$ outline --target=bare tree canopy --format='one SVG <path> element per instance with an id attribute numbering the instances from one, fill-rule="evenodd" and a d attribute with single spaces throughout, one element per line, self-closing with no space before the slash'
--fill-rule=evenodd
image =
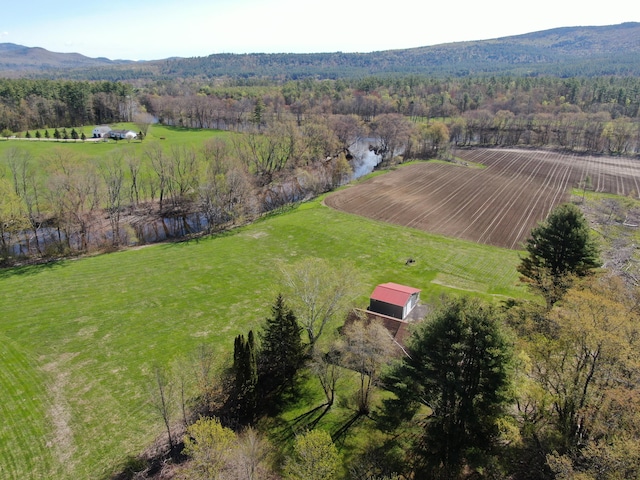
<path id="1" fill-rule="evenodd" d="M 345 314 L 349 308 L 357 290 L 357 279 L 353 267 L 347 264 L 334 267 L 325 260 L 317 258 L 307 258 L 297 263 L 282 268 L 282 283 L 292 308 L 296 314 L 301 325 L 308 336 L 308 340 L 311 347 L 316 343 L 328 322 Z"/>

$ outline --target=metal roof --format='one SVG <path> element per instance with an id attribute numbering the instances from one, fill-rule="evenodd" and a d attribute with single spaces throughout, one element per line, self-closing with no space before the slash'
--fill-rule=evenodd
<path id="1" fill-rule="evenodd" d="M 390 282 L 389 283 L 381 284 L 376 287 L 370 297 L 372 299 L 390 304 L 404 307 L 407 303 L 412 295 L 420 292 L 420 289 L 419 289 Z"/>

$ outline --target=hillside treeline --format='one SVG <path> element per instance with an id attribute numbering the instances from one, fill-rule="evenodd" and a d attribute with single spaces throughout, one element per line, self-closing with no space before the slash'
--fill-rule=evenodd
<path id="1" fill-rule="evenodd" d="M 576 77 L 640 75 L 640 69 L 637 61 L 640 24 L 636 22 L 627 22 L 619 25 L 557 28 L 520 35 L 486 40 L 459 42 L 413 48 L 369 52 L 212 54 L 207 56 L 134 62 L 122 61 L 109 61 L 49 52 L 39 61 L 34 61 L 33 56 L 39 57 L 43 52 L 25 55 L 27 48 L 9 44 L 6 57 L 0 60 L 0 70 L 9 75 L 81 80 L 101 80 L 147 82 L 159 79 L 175 81 L 187 78 L 209 79 L 230 77 L 248 79 L 270 78 L 282 81 L 308 79 L 353 79 L 376 75 L 388 77 L 414 75 L 441 77 L 465 77 L 498 75 Z"/>
<path id="2" fill-rule="evenodd" d="M 18 80 L 0 79 L 0 131 L 21 132 L 32 129 L 67 127 L 127 121 L 131 119 L 135 100 L 133 87 L 127 83 L 103 81 L 98 82 L 37 80 L 23 79 Z"/>
<path id="3" fill-rule="evenodd" d="M 550 77 L 508 77 L 439 79 L 415 76 L 398 78 L 367 77 L 357 80 L 304 80 L 279 83 L 267 80 L 227 80 L 203 81 L 192 78 L 158 82 L 136 89 L 124 83 L 17 80 L 0 80 L 0 130 L 15 132 L 36 129 L 96 124 L 131 120 L 143 109 L 163 123 L 178 126 L 242 131 L 251 125 L 270 125 L 290 113 L 300 126 L 321 116 L 340 115 L 355 115 L 365 122 L 373 125 L 380 114 L 399 114 L 417 124 L 438 120 L 447 126 L 450 142 L 455 145 L 559 147 L 565 149 L 592 153 L 631 154 L 639 151 L 640 79 L 633 77 L 564 78 Z"/>

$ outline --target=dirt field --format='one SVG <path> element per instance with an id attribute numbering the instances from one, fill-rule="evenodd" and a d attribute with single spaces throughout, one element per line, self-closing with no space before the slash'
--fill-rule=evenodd
<path id="1" fill-rule="evenodd" d="M 334 208 L 374 219 L 477 242 L 515 249 L 520 248 L 532 228 L 547 216 L 551 209 L 558 204 L 569 200 L 571 188 L 578 187 L 589 177 L 594 191 L 637 196 L 640 191 L 640 161 L 625 158 L 582 156 L 543 151 L 529 151 L 513 149 L 474 149 L 455 152 L 470 166 L 449 164 L 427 163 L 408 166 L 335 193 L 327 197 L 326 204 Z M 480 162 L 486 169 L 471 165 Z"/>

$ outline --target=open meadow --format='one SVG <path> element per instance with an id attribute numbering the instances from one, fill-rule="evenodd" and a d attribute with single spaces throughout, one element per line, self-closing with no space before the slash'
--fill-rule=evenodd
<path id="1" fill-rule="evenodd" d="M 152 125 L 149 129 L 147 135 L 144 140 L 113 140 L 103 141 L 90 139 L 93 126 L 77 128 L 78 133 L 85 133 L 87 140 L 65 140 L 26 138 L 10 139 L 0 138 L 0 177 L 9 173 L 6 169 L 7 151 L 17 149 L 28 152 L 33 159 L 35 165 L 41 166 L 45 156 L 49 156 L 53 148 L 63 148 L 69 153 L 86 158 L 101 158 L 123 149 L 131 149 L 142 154 L 146 145 L 154 141 L 161 142 L 164 147 L 187 145 L 200 145 L 206 140 L 218 136 L 230 136 L 228 132 L 204 129 L 192 129 L 166 126 L 162 125 Z M 131 123 L 111 124 L 113 129 L 130 129 L 138 131 L 135 125 Z M 35 132 L 31 132 L 32 138 Z M 54 131 L 50 129 L 50 134 Z"/>
<path id="2" fill-rule="evenodd" d="M 364 307 L 375 284 L 393 280 L 423 289 L 424 302 L 446 292 L 470 292 L 496 299 L 527 296 L 515 273 L 518 252 L 434 235 L 333 210 L 316 200 L 225 234 L 195 241 L 157 245 L 110 254 L 0 271 L 0 417 L 0 478 L 107 478 L 132 456 L 136 456 L 163 431 L 161 419 L 149 406 L 152 366 L 165 365 L 194 353 L 203 342 L 213 347 L 221 364 L 232 350 L 234 336 L 256 327 L 267 316 L 278 289 L 278 265 L 314 255 L 335 264 L 352 261 L 358 273 L 359 293 L 356 304 Z"/>
<path id="3" fill-rule="evenodd" d="M 204 343 L 215 351 L 218 367 L 223 367 L 231 352 L 235 335 L 259 328 L 279 290 L 279 267 L 309 257 L 322 258 L 335 265 L 351 262 L 357 274 L 358 295 L 353 305 L 364 308 L 375 284 L 391 281 L 421 288 L 423 302 L 434 300 L 443 293 L 471 293 L 497 302 L 509 298 L 531 298 L 515 273 L 520 253 L 516 250 L 531 229 L 554 205 L 569 198 L 570 192 L 589 176 L 590 189 L 622 195 L 637 193 L 639 172 L 636 162 L 619 158 L 567 156 L 554 153 L 500 149 L 456 152 L 463 164 L 417 163 L 371 177 L 339 191 L 219 235 L 177 243 L 165 243 L 103 255 L 0 270 L 0 449 L 0 478 L 109 478 L 164 433 L 162 419 L 151 406 L 154 366 L 186 365 Z M 154 126 L 154 130 L 169 141 L 187 141 L 193 132 Z M 113 143 L 76 145 L 86 155 L 94 149 L 124 147 Z M 326 422 L 340 421 L 328 415 Z M 199 141 L 212 137 L 208 131 Z M 0 149 L 13 142 L 0 142 Z M 134 141 L 128 148 L 141 148 Z"/>

